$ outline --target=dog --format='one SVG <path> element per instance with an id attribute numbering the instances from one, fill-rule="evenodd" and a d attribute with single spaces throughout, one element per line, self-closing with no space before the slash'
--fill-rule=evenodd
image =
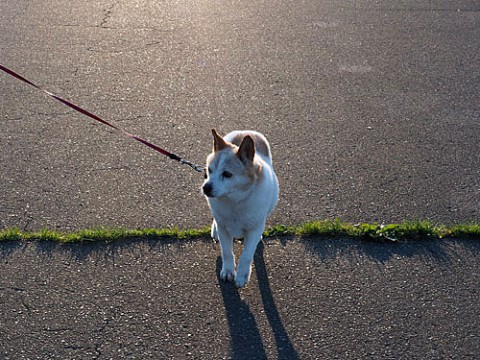
<path id="1" fill-rule="evenodd" d="M 214 220 L 211 229 L 211 235 L 214 240 L 219 240 L 221 246 L 222 266 L 220 277 L 221 281 L 235 282 L 236 287 L 240 288 L 245 287 L 250 278 L 252 262 L 257 245 L 261 241 L 267 218 L 277 204 L 279 191 L 278 180 L 273 168 L 270 146 L 264 135 L 255 131 L 232 131 L 223 138 L 212 128 L 213 140 L 213 151 L 207 158 L 206 179 L 202 187 L 203 193 L 206 197 Z M 235 269 L 235 256 L 233 252 L 233 239 L 244 239 L 244 249 L 239 259 L 237 269 Z"/>

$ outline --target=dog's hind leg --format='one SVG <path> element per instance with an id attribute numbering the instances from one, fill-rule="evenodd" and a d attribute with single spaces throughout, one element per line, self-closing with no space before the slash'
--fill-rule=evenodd
<path id="1" fill-rule="evenodd" d="M 214 219 L 211 228 L 211 237 L 214 241 L 218 241 L 219 239 L 217 227 L 216 221 Z"/>
<path id="2" fill-rule="evenodd" d="M 252 262 L 258 243 L 262 240 L 263 227 L 250 231 L 246 235 L 244 242 L 244 248 L 242 254 L 239 259 L 236 277 L 235 278 L 235 285 L 239 288 L 244 288 L 250 279 Z"/>

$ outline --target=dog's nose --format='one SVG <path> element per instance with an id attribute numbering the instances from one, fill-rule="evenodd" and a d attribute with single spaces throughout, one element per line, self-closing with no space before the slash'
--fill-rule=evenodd
<path id="1" fill-rule="evenodd" d="M 213 189 L 212 185 L 209 183 L 205 183 L 202 188 L 203 189 L 203 193 L 208 197 L 212 197 L 212 193 Z"/>

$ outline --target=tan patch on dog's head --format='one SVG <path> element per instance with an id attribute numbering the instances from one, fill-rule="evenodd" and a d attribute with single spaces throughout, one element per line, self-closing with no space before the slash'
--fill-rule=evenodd
<path id="1" fill-rule="evenodd" d="M 235 154 L 240 161 L 245 165 L 248 175 L 252 180 L 255 180 L 257 176 L 261 174 L 261 165 L 255 162 L 255 144 L 253 138 L 249 135 L 244 136 L 238 149 L 236 149 Z"/>
<path id="2" fill-rule="evenodd" d="M 252 138 L 255 145 L 255 149 L 261 154 L 267 157 L 271 157 L 270 150 L 268 145 L 265 141 L 263 137 L 258 134 L 254 132 L 238 132 L 231 140 L 232 144 L 239 146 L 242 142 L 246 136 L 248 136 Z"/>
<path id="3" fill-rule="evenodd" d="M 232 144 L 227 142 L 219 135 L 215 129 L 212 129 L 212 133 L 214 138 L 214 145 L 213 150 L 214 152 L 218 152 L 226 148 L 232 147 Z"/>

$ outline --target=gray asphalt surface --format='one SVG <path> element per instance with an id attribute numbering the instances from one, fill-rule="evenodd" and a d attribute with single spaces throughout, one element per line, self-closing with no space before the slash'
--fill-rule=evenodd
<path id="1" fill-rule="evenodd" d="M 252 280 L 248 288 L 238 291 L 230 284 L 219 284 L 216 274 L 220 268 L 217 249 L 201 241 L 179 243 L 135 241 L 112 244 L 57 245 L 49 243 L 2 244 L 0 295 L 0 358 L 5 359 L 347 359 L 476 359 L 480 356 L 480 304 L 478 300 L 480 276 L 480 243 L 472 241 L 442 241 L 396 244 L 379 244 L 356 241 L 306 239 L 302 241 L 270 241 L 257 252 Z"/>
<path id="2" fill-rule="evenodd" d="M 225 133 L 234 129 L 253 128 L 265 133 L 270 140 L 281 187 L 281 201 L 270 223 L 297 224 L 308 220 L 338 217 L 348 221 L 391 222 L 420 218 L 449 223 L 479 219 L 480 187 L 480 125 L 479 100 L 480 67 L 479 14 L 480 6 L 477 1 L 436 1 L 432 3 L 413 1 L 305 1 L 301 2 L 247 1 L 166 2 L 162 1 L 60 1 L 3 1 L 0 6 L 1 62 L 46 88 L 192 161 L 203 163 L 211 147 L 211 127 Z M 165 226 L 196 227 L 210 223 L 210 214 L 199 189 L 202 177 L 45 97 L 42 93 L 2 74 L 1 89 L 0 225 L 32 229 L 47 227 L 72 229 L 96 226 L 159 227 Z"/>
<path id="3" fill-rule="evenodd" d="M 202 163 L 211 149 L 211 127 L 223 132 L 251 128 L 263 132 L 270 139 L 282 197 L 269 223 L 297 224 L 310 220 L 338 217 L 351 222 L 394 222 L 410 219 L 426 219 L 447 224 L 479 219 L 480 187 L 480 10 L 478 1 L 183 1 L 0 1 L 0 62 L 48 89 L 188 159 Z M 218 283 L 218 250 L 203 242 L 181 243 L 137 241 L 112 244 L 57 245 L 46 243 L 9 243 L 0 245 L 0 357 L 5 359 L 216 358 L 251 359 L 274 358 L 475 359 L 479 357 L 478 244 L 466 240 L 397 244 L 376 244 L 338 240 L 274 239 L 257 254 L 254 280 L 242 292 Z M 45 227 L 69 230 L 97 226 L 154 227 L 199 227 L 210 223 L 210 213 L 199 190 L 203 177 L 76 113 L 14 79 L 0 73 L 0 228 L 15 226 L 28 231 Z"/>

